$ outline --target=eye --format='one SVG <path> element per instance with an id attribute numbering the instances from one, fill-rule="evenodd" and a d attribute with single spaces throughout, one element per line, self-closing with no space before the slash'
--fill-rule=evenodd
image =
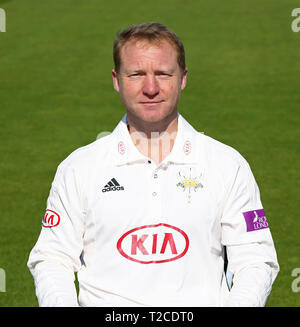
<path id="1" fill-rule="evenodd" d="M 145 74 L 141 72 L 136 72 L 128 75 L 130 77 L 137 77 L 142 76 Z"/>
<path id="2" fill-rule="evenodd" d="M 172 75 L 168 73 L 164 72 L 159 72 L 158 71 L 157 76 L 164 77 L 171 77 Z"/>

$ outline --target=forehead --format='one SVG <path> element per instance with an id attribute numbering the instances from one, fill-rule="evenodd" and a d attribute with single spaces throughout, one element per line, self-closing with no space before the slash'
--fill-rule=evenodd
<path id="1" fill-rule="evenodd" d="M 124 65 L 125 67 L 132 66 L 140 66 L 144 64 L 150 63 L 158 65 L 173 66 L 177 64 L 177 51 L 174 45 L 172 45 L 168 40 L 164 39 L 158 41 L 138 40 L 133 39 L 126 42 L 121 49 L 121 66 Z"/>

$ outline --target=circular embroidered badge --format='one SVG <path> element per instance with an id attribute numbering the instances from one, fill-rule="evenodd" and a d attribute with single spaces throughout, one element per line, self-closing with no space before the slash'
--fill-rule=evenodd
<path id="1" fill-rule="evenodd" d="M 123 141 L 120 141 L 118 144 L 118 152 L 122 155 L 124 155 L 126 151 L 125 145 L 124 145 Z"/>
<path id="2" fill-rule="evenodd" d="M 189 155 L 191 152 L 191 142 L 188 140 L 187 139 L 184 143 L 183 150 L 185 154 L 185 155 Z"/>

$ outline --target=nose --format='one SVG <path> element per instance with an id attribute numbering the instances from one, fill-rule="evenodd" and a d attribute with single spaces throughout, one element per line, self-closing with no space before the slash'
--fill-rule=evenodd
<path id="1" fill-rule="evenodd" d="M 147 76 L 146 77 L 144 81 L 143 88 L 142 90 L 144 95 L 151 99 L 158 95 L 159 91 L 160 91 L 159 84 L 155 76 L 149 76 L 151 75 Z"/>

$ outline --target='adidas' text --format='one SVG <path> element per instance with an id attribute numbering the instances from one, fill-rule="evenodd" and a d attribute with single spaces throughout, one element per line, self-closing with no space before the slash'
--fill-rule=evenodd
<path id="1" fill-rule="evenodd" d="M 113 186 L 115 187 L 104 188 L 103 187 L 102 192 L 117 191 L 125 190 L 124 189 L 124 187 L 122 186 L 116 187 L 118 186 Z"/>

